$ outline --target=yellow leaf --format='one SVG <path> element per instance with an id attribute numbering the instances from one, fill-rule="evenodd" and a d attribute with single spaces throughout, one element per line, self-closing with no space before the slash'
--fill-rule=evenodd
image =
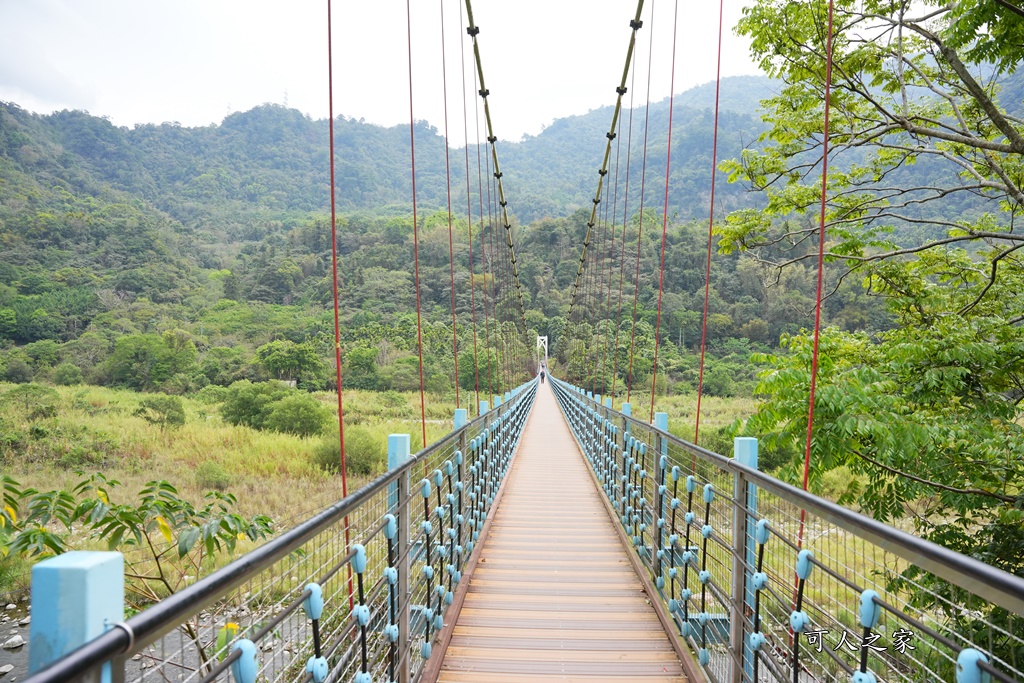
<path id="1" fill-rule="evenodd" d="M 13 523 L 16 524 L 17 522 L 17 516 L 16 511 L 13 507 L 9 505 L 5 505 L 4 510 L 7 514 Z"/>
<path id="2" fill-rule="evenodd" d="M 159 529 L 165 540 L 169 543 L 173 541 L 173 537 L 171 529 L 168 523 L 162 516 L 158 516 L 156 519 Z"/>

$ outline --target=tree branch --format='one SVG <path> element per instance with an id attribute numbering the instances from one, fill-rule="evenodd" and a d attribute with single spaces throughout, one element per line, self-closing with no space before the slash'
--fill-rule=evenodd
<path id="1" fill-rule="evenodd" d="M 1017 498 L 993 492 L 975 488 L 965 489 L 942 484 L 916 476 L 908 472 L 891 467 L 880 462 L 855 449 L 851 449 L 853 453 L 862 459 L 893 475 L 911 480 L 915 482 L 948 492 L 967 495 L 975 495 L 992 499 L 1011 504 L 1016 504 Z"/>

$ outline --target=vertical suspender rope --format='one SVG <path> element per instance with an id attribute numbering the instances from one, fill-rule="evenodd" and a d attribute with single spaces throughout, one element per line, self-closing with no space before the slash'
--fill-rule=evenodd
<path id="1" fill-rule="evenodd" d="M 617 382 L 618 358 L 618 344 L 622 318 L 622 301 L 625 259 L 626 233 L 628 222 L 628 203 L 631 160 L 632 126 L 634 102 L 634 90 L 636 70 L 633 66 L 630 88 L 630 107 L 627 138 L 627 154 L 624 190 L 623 218 L 620 262 L 620 274 L 618 294 L 618 311 L 616 323 L 613 357 L 613 372 L 612 393 L 614 396 Z"/>
<path id="2" fill-rule="evenodd" d="M 331 25 L 331 0 L 327 1 L 329 121 L 331 220 L 332 268 L 332 281 L 337 393 L 339 446 L 343 498 L 347 496 L 347 470 L 344 431 L 343 392 L 340 333 L 340 303 L 337 266 L 338 255 L 337 244 L 336 211 L 335 166 L 334 125 L 333 108 L 333 55 Z M 348 575 L 349 608 L 354 606 L 352 575 L 350 566 Z M 347 552 L 350 542 L 350 531 L 347 515 L 344 520 L 345 538 L 345 547 Z"/>
<path id="3" fill-rule="evenodd" d="M 456 409 L 461 407 L 460 399 L 457 326 L 456 308 L 456 295 L 454 271 L 455 267 L 454 255 L 453 220 L 451 194 L 450 148 L 449 141 L 447 88 L 446 45 L 444 26 L 444 0 L 439 0 L 441 20 L 442 78 L 444 104 L 445 150 L 446 185 L 450 267 L 451 307 L 455 385 Z"/>
<path id="4" fill-rule="evenodd" d="M 606 222 L 608 219 L 607 214 L 611 213 L 611 240 L 608 250 L 608 267 L 605 292 L 603 320 L 610 321 L 611 303 L 611 290 L 613 277 L 615 246 L 615 220 L 617 216 L 617 209 L 619 178 L 619 164 L 621 148 L 621 136 L 617 136 L 613 190 L 613 197 L 611 205 L 606 209 Z M 608 375 L 610 359 L 608 354 L 612 336 L 610 332 L 602 343 L 602 394 L 608 394 Z"/>
<path id="5" fill-rule="evenodd" d="M 808 415 L 802 485 L 805 492 L 808 487 L 818 366 L 823 283 L 823 260 L 826 231 L 826 210 L 830 120 L 830 99 L 833 58 L 833 28 L 834 0 L 829 0 L 828 8 L 826 46 L 826 66 L 824 99 L 823 150 L 822 160 L 819 239 L 818 243 L 816 299 L 811 374 L 809 393 Z M 802 509 L 797 540 L 798 548 L 802 547 L 806 511 Z"/>
<path id="6" fill-rule="evenodd" d="M 663 224 L 659 276 L 659 285 L 656 324 L 654 340 L 654 354 L 652 376 L 650 411 L 650 419 L 652 423 L 654 418 L 658 356 L 665 266 L 665 253 L 667 249 L 667 231 L 670 171 L 671 165 L 671 152 L 673 121 L 674 83 L 676 52 L 676 40 L 678 9 L 678 0 L 675 0 L 674 8 L 672 50 L 672 62 L 670 84 L 669 113 L 665 184 L 663 212 Z"/>
<path id="7" fill-rule="evenodd" d="M 410 0 L 406 0 L 407 8 L 407 33 L 410 127 L 412 198 L 413 218 L 415 294 L 417 317 L 417 343 L 418 349 L 422 440 L 422 448 L 427 447 L 425 408 L 425 391 L 423 361 L 423 349 L 418 249 L 417 199 L 416 186 L 414 117 L 413 108 L 413 83 L 411 33 L 411 15 Z"/>
<path id="8" fill-rule="evenodd" d="M 473 333 L 474 380 L 475 394 L 475 403 L 474 408 L 478 410 L 480 397 L 479 392 L 479 367 L 475 289 L 474 249 L 473 244 L 473 226 L 471 192 L 468 129 L 468 111 L 466 95 L 465 60 L 465 40 L 460 40 L 460 60 L 462 80 L 462 92 L 464 123 L 464 139 L 467 207 L 467 220 L 469 255 L 469 273 L 471 297 L 471 314 Z M 463 19 L 463 7 L 459 2 L 460 20 L 460 27 Z"/>
<path id="9" fill-rule="evenodd" d="M 719 16 L 714 119 L 712 160 L 711 169 L 711 181 L 705 276 L 705 292 L 703 308 L 699 377 L 694 437 L 694 444 L 699 443 L 699 431 L 701 415 L 701 402 L 703 390 L 709 301 L 710 275 L 711 266 L 715 201 L 717 154 L 717 143 L 719 119 L 720 88 L 721 82 L 721 55 L 724 0 L 720 0 Z"/>
<path id="10" fill-rule="evenodd" d="M 495 386 L 493 351 L 494 347 L 491 342 L 490 324 L 491 316 L 489 300 L 491 289 L 488 278 L 488 261 L 485 242 L 485 234 L 487 225 L 484 219 L 483 201 L 484 189 L 482 171 L 482 158 L 480 140 L 479 102 L 475 97 L 475 117 L 477 164 L 477 173 L 478 179 L 477 188 L 480 225 L 479 231 L 482 272 L 484 278 L 483 285 L 483 305 L 485 321 L 485 346 L 487 363 L 488 387 L 488 402 Z M 478 87 L 478 75 L 474 69 L 474 92 Z"/>
<path id="11" fill-rule="evenodd" d="M 654 0 L 651 0 L 651 31 L 649 51 L 643 146 L 639 208 L 639 219 L 637 241 L 636 266 L 634 281 L 634 296 L 632 314 L 630 351 L 629 356 L 629 368 L 627 376 L 627 402 L 631 401 L 631 392 L 633 381 L 633 375 L 636 328 L 636 320 L 638 300 L 643 228 L 646 174 L 647 149 L 648 145 L 651 72 L 653 49 Z"/>

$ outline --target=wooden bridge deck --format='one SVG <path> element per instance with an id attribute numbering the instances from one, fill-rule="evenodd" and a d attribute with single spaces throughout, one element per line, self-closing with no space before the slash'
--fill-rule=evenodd
<path id="1" fill-rule="evenodd" d="M 534 681 L 655 681 L 662 683 L 685 681 L 680 661 L 631 563 L 583 457 L 563 417 L 549 384 L 541 385 L 520 446 L 484 541 L 436 680 L 446 683 L 524 683 Z"/>

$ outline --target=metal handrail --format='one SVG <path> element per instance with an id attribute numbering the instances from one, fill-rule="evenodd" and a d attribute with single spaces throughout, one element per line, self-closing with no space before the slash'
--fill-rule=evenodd
<path id="1" fill-rule="evenodd" d="M 750 482 L 769 491 L 802 509 L 813 512 L 845 530 L 860 536 L 935 575 L 956 584 L 970 584 L 974 593 L 1017 614 L 1024 616 L 1024 578 L 1015 575 L 873 519 L 808 492 L 755 469 L 686 441 L 637 418 L 601 405 L 584 394 L 577 394 L 578 398 L 608 414 L 650 431 L 709 463 L 735 474 L 741 474 Z M 555 382 L 566 386 L 572 386 L 552 377 Z"/>
<path id="2" fill-rule="evenodd" d="M 482 428 L 500 412 L 515 410 L 521 400 L 532 398 L 533 393 L 527 389 L 513 394 L 510 401 L 481 415 L 410 457 L 404 463 L 380 475 L 345 498 L 279 536 L 189 586 L 119 624 L 25 679 L 25 683 L 63 683 L 96 671 L 105 663 L 113 659 L 130 657 L 176 628 L 186 619 L 208 607 L 236 588 L 302 547 L 307 542 L 341 521 L 407 474 L 414 467 L 426 461 L 437 452 L 458 443 L 462 436 Z M 351 554 L 340 562 L 342 566 L 351 558 Z"/>

